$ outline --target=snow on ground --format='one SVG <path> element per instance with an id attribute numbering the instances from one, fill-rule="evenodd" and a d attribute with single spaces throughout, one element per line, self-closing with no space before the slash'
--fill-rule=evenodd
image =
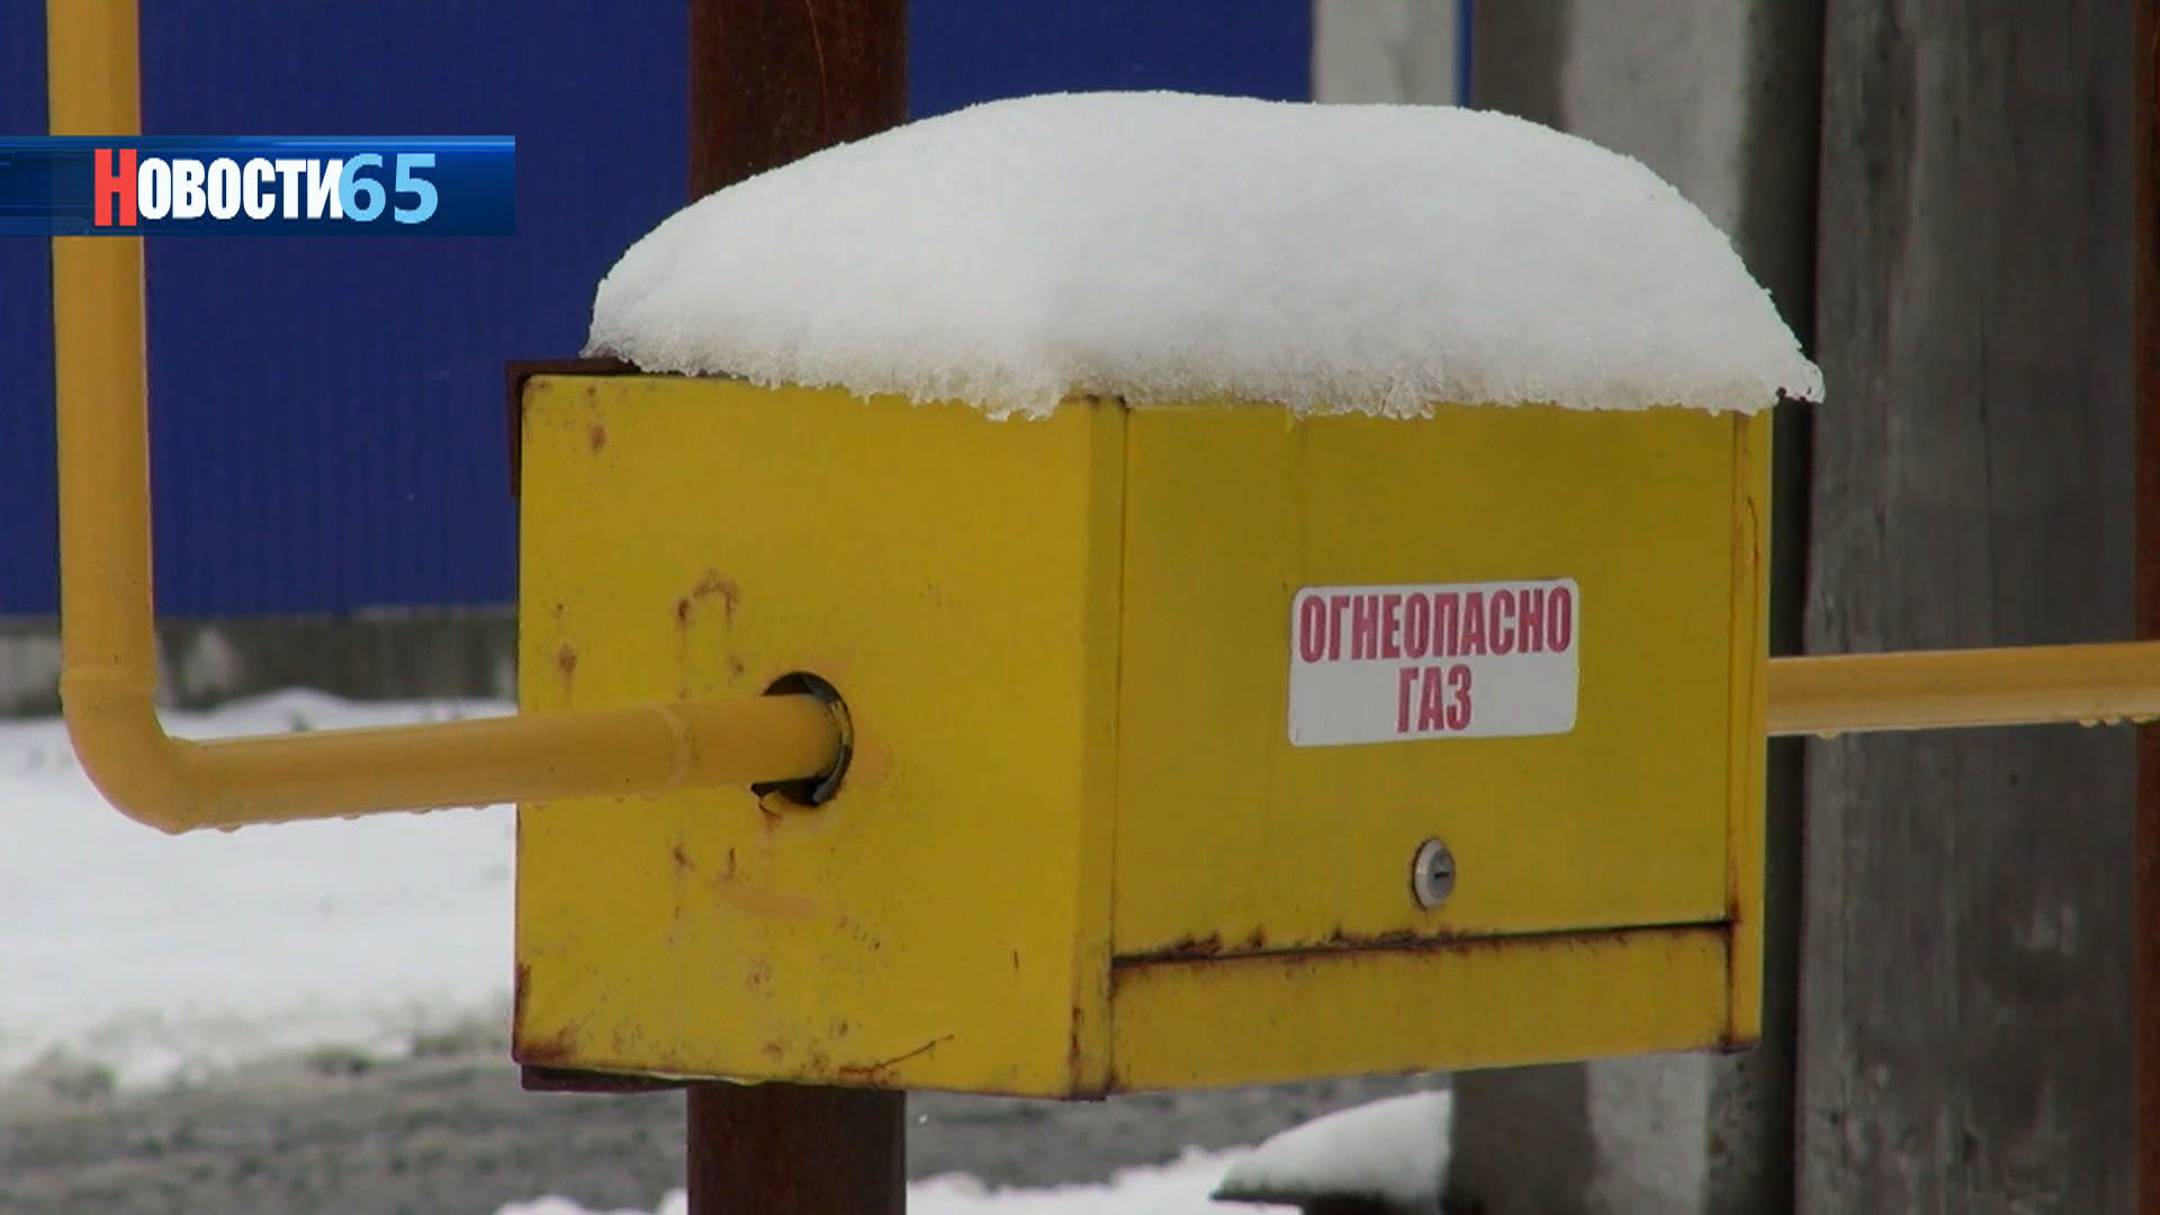
<path id="1" fill-rule="evenodd" d="M 1212 1153 L 1191 1149 L 1168 1166 L 1119 1170 L 1107 1185 L 1062 1187 L 1038 1190 L 989 1190 L 969 1178 L 958 1176 L 932 1178 L 909 1187 L 909 1215 L 1231 1215 L 1235 1212 L 1270 1212 L 1288 1208 L 1227 1205 L 1211 1201 L 1209 1195 L 1227 1167 L 1241 1155 L 1236 1152 Z"/>
<path id="2" fill-rule="evenodd" d="M 1292 1208 L 1215 1203 L 1208 1196 L 1225 1169 L 1240 1159 L 1240 1152 L 1212 1153 L 1190 1149 L 1178 1161 L 1161 1167 L 1122 1169 L 1105 1185 L 1060 1187 L 1044 1189 L 990 1189 L 965 1176 L 951 1175 L 927 1179 L 909 1186 L 908 1209 L 911 1215 L 1234 1215 L 1237 1211 L 1264 1215 Z M 565 1199 L 551 1197 L 504 1206 L 496 1215 L 643 1215 L 637 1212 L 591 1212 Z M 686 1215 L 688 1208 L 681 1192 L 674 1192 L 661 1203 L 654 1215 Z"/>
<path id="3" fill-rule="evenodd" d="M 573 1201 L 557 1196 L 548 1196 L 528 1202 L 511 1203 L 500 1208 L 495 1215 L 647 1215 L 643 1212 L 620 1208 L 603 1212 L 593 1211 Z M 687 1215 L 687 1198 L 683 1191 L 670 1192 L 652 1215 Z"/>
<path id="4" fill-rule="evenodd" d="M 1119 1170 L 1106 1185 L 994 1190 L 960 1174 L 931 1178 L 909 1186 L 910 1215 L 1221 1215 L 1291 1211 L 1295 1202 L 1330 1196 L 1375 1199 L 1406 1211 L 1438 1211 L 1449 1142 L 1452 1094 L 1428 1090 L 1331 1113 L 1272 1137 L 1256 1148 L 1211 1153 L 1191 1148 L 1169 1166 Z M 634 1211 L 594 1212 L 557 1196 L 503 1206 L 495 1215 L 644 1215 Z M 675 1191 L 660 1204 L 655 1215 L 687 1215 L 683 1195 Z"/>
<path id="5" fill-rule="evenodd" d="M 109 809 L 81 774 L 58 721 L 0 721 L 0 1052 L 0 1089 L 29 1067 L 100 1068 L 125 1089 L 193 1081 L 266 1056 L 333 1047 L 375 1057 L 403 1055 L 433 1033 L 505 1022 L 512 953 L 513 820 L 507 807 L 165 836 Z M 1255 1153 L 1189 1151 L 1169 1166 L 1120 1170 L 1108 1184 L 995 1190 L 960 1174 L 930 1178 L 910 1186 L 910 1210 L 917 1215 L 1174 1215 L 1284 1209 L 1213 1203 L 1209 1197 L 1227 1171 L 1279 1181 L 1301 1169 L 1325 1180 L 1352 1173 L 1438 1176 L 1431 1154 L 1444 1139 L 1444 1097 L 1424 1095 L 1331 1116 L 1273 1139 Z M 507 712 L 491 703 L 355 704 L 309 692 L 286 692 L 206 713 L 165 715 L 175 734 L 204 737 L 390 724 Z M 564 1199 L 545 1197 L 504 1207 L 498 1215 L 592 1215 Z M 679 1192 L 661 1202 L 659 1215 L 684 1215 Z"/>
<path id="6" fill-rule="evenodd" d="M 1135 404 L 1227 398 L 1413 416 L 1439 401 L 1631 409 L 1673 404 L 1749 413 L 1772 405 L 1779 391 L 1820 399 L 1821 379 L 1721 231 L 1643 164 L 1583 140 L 1512 116 L 1444 107 L 1320 105 L 1161 93 L 1055 94 L 987 103 L 814 154 L 694 202 L 630 248 L 598 287 L 588 348 L 653 371 L 725 374 L 929 400 L 960 397 L 999 413 L 1044 414 L 1070 391 L 1116 394 Z"/>
<path id="7" fill-rule="evenodd" d="M 412 1049 L 417 1039 L 471 1024 L 476 1017 L 505 1025 L 512 964 L 513 818 L 507 807 L 263 827 L 171 837 L 126 819 L 105 805 L 80 771 L 58 721 L 0 722 L 0 1081 L 39 1061 L 106 1070 L 124 1088 L 192 1079 L 250 1058 L 332 1046 L 392 1057 Z M 506 712 L 498 703 L 357 705 L 314 693 L 286 692 L 203 714 L 167 713 L 176 734 L 197 737 L 385 724 Z"/>
<path id="8" fill-rule="evenodd" d="M 1449 1142 L 1452 1093 L 1420 1092 L 1338 1111 L 1276 1135 L 1231 1165 L 1223 1177 L 1218 1193 L 1281 1201 L 1327 1196 L 1355 1196 L 1387 1202 L 1406 1210 L 1438 1210 Z"/>

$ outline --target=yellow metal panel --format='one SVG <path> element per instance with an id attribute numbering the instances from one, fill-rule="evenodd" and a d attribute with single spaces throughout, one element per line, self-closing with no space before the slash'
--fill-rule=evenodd
<path id="1" fill-rule="evenodd" d="M 1726 1034 L 1728 1046 L 1750 1045 L 1761 1036 L 1765 881 L 1765 724 L 1770 683 L 1767 658 L 1771 424 L 1766 414 L 1735 426 L 1734 479 L 1730 509 L 1734 590 L 1729 640 L 1731 694 L 1734 711 L 1728 726 L 1728 752 L 1731 757 L 1728 829 L 1729 1010 Z"/>
<path id="2" fill-rule="evenodd" d="M 1115 946 L 1119 955 L 1191 956 L 1427 938 L 1724 921 L 1733 891 L 1729 832 L 1761 811 L 1733 766 L 1761 749 L 1758 709 L 1734 680 L 1734 656 L 1760 650 L 1758 629 L 1736 643 L 1728 634 L 1755 614 L 1758 554 L 1734 514 L 1766 493 L 1741 420 L 1681 410 L 1622 413 L 1447 407 L 1420 421 L 1341 416 L 1297 420 L 1279 410 L 1190 407 L 1135 411 L 1129 425 Z M 1580 699 L 1576 727 L 1566 734 L 1295 748 L 1285 733 L 1290 606 L 1299 587 L 1563 578 L 1579 582 Z M 1419 911 L 1407 892 L 1410 857 L 1428 835 L 1447 841 L 1461 873 L 1454 896 L 1435 911 Z"/>
<path id="3" fill-rule="evenodd" d="M 1449 1066 L 1463 1068 L 1722 1046 L 1726 982 L 1724 933 L 1713 926 L 1466 943 L 1433 950 L 1316 951 L 1268 957 L 1119 966 L 1115 984 L 1116 1083 L 1120 1089 L 1188 1088 Z"/>
<path id="4" fill-rule="evenodd" d="M 1732 1043 L 1759 1020 L 1764 426 L 1674 410 L 1641 415 L 1443 408 L 1430 420 L 1296 419 L 1272 408 L 1066 406 L 1046 423 L 992 423 L 974 411 L 711 380 L 537 377 L 526 389 L 522 648 L 524 707 L 535 714 L 752 693 L 793 670 L 823 675 L 847 697 L 857 732 L 856 762 L 837 801 L 811 812 L 731 791 L 529 805 L 520 819 L 518 1057 L 557 1067 L 1062 1095 L 1409 1067 L 1462 1066 Z M 1581 688 L 1574 728 L 1559 735 L 1297 748 L 1286 734 L 1289 608 L 1299 587 L 1547 579 L 1576 580 Z M 1420 912 L 1407 893 L 1410 855 L 1428 834 L 1448 840 L 1463 874 L 1453 899 Z"/>
<path id="5" fill-rule="evenodd" d="M 521 707 L 535 713 L 754 692 L 791 671 L 815 672 L 841 689 L 853 718 L 857 754 L 838 798 L 812 812 L 761 806 L 745 790 L 526 805 L 519 817 L 517 1057 L 528 1063 L 639 1072 L 1034 1093 L 1099 1090 L 1107 1073 L 1108 914 L 1123 411 L 1071 404 L 1045 423 L 997 423 L 964 406 L 925 406 L 711 380 L 535 377 L 525 393 L 521 616 Z"/>

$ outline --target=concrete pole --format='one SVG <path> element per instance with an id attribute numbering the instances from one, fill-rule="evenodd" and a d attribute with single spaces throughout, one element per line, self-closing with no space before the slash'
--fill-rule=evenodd
<path id="1" fill-rule="evenodd" d="M 1816 341 L 1830 392 L 1816 436 L 1807 635 L 1811 649 L 1834 652 L 2121 639 L 2135 629 L 2132 111 L 2133 7 L 2119 0 L 2066 0 L 2039 6 L 1948 0 L 1829 0 L 1826 25 Z M 1810 740 L 1801 1031 L 1800 1205 L 1807 1211 L 2130 1211 L 2134 1202 L 2131 998 L 2135 764 L 2130 731 L 2055 727 Z"/>

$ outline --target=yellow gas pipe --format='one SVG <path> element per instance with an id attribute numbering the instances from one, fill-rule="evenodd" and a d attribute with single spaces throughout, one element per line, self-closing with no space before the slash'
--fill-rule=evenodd
<path id="1" fill-rule="evenodd" d="M 2160 718 L 2160 642 L 2133 642 L 1778 658 L 1769 662 L 1768 733 L 1786 735 L 2056 723 L 2111 724 Z"/>
<path id="2" fill-rule="evenodd" d="M 827 771 L 839 756 L 844 724 L 825 704 L 802 695 L 654 705 L 621 710 L 198 743 L 166 736 L 155 712 L 141 246 L 137 238 L 62 238 L 53 240 L 53 286 L 60 471 L 62 611 L 66 663 L 61 685 L 70 734 L 86 772 L 121 811 L 166 831 L 513 800 L 659 793 L 673 788 L 799 778 Z M 2146 719 L 2160 715 L 2160 641 L 1979 650 L 1781 658 L 1769 662 L 1768 733 L 1787 734 Z M 132 135 L 140 123 L 136 0 L 49 0 L 48 13 L 50 123 L 53 134 Z"/>
<path id="3" fill-rule="evenodd" d="M 142 252 L 140 238 L 59 238 L 52 247 L 59 471 L 64 666 L 61 689 L 69 731 L 82 766 L 103 794 L 126 814 L 167 831 L 515 800 L 660 793 L 671 789 L 810 777 L 837 763 L 844 724 L 828 706 L 806 695 L 642 706 L 619 710 L 197 743 L 169 738 L 155 713 Z M 53 134 L 131 135 L 140 129 L 135 0 L 51 0 L 47 11 L 50 121 Z"/>

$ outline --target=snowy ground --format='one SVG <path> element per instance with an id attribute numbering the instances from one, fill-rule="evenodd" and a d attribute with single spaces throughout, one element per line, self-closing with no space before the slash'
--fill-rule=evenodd
<path id="1" fill-rule="evenodd" d="M 1164 1166 L 1119 1170 L 1109 1183 L 1036 1189 L 991 1188 L 965 1175 L 943 1175 L 914 1183 L 909 1187 L 908 1215 L 1225 1215 L 1236 1210 L 1257 1213 L 1289 1211 L 1295 1208 L 1213 1203 L 1208 1196 L 1228 1166 L 1241 1158 L 1243 1152 L 1211 1153 L 1191 1149 L 1175 1162 Z M 646 1215 L 641 1211 L 593 1212 L 567 1199 L 552 1197 L 504 1206 L 497 1215 Z M 688 1215 L 683 1192 L 673 1191 L 662 1201 L 654 1215 Z"/>
<path id="2" fill-rule="evenodd" d="M 0 964 L 0 1078 L 38 1064 L 136 1088 L 200 1079 L 245 1058 L 330 1045 L 392 1058 L 507 1006 L 511 974 L 513 820 L 508 807 L 169 836 L 128 821 L 105 806 L 80 771 L 57 721 L 0 722 Z M 504 712 L 494 704 L 356 705 L 312 693 L 287 692 L 204 714 L 168 714 L 174 732 L 196 737 L 382 724 Z"/>
<path id="3" fill-rule="evenodd" d="M 503 1055 L 511 952 L 512 819 L 506 807 L 169 837 L 127 821 L 104 805 L 82 776 L 56 721 L 0 722 L 0 1170 L 0 1212 L 425 1212 L 429 1215 L 549 1215 L 681 1209 L 667 1189 L 681 1174 L 681 1097 L 565 1097 L 522 1094 Z M 911 1210 L 918 1215 L 1176 1215 L 1263 1210 L 1210 1203 L 1206 1194 L 1263 1139 L 1313 1116 L 1432 1082 L 1347 1080 L 1219 1093 L 1144 1095 L 1079 1106 L 925 1094 L 910 1101 Z M 198 737 L 392 723 L 502 712 L 497 704 L 358 705 L 293 691 L 202 714 L 169 714 L 175 732 Z"/>

